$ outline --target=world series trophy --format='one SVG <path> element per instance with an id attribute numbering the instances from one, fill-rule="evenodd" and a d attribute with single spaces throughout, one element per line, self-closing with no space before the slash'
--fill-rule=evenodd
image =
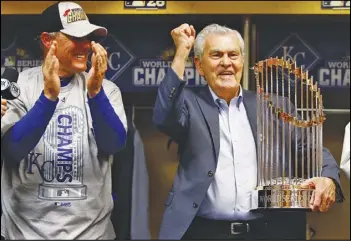
<path id="1" fill-rule="evenodd" d="M 259 61 L 252 69 L 254 70 L 257 88 L 257 147 L 258 161 L 257 188 L 252 192 L 251 210 L 292 210 L 307 211 L 311 210 L 309 203 L 313 193 L 314 187 L 302 187 L 301 184 L 307 179 L 321 176 L 323 145 L 323 124 L 324 120 L 322 96 L 318 87 L 313 81 L 313 76 L 308 77 L 308 71 L 304 71 L 302 67 L 297 67 L 296 63 L 276 57 Z"/>

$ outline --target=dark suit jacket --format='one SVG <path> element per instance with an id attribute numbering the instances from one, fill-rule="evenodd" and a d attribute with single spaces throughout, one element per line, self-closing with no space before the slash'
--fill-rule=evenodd
<path id="1" fill-rule="evenodd" d="M 197 212 L 198 208 L 201 204 L 214 177 L 216 169 L 219 152 L 220 139 L 218 110 L 209 91 L 208 87 L 197 89 L 185 88 L 185 82 L 181 82 L 173 70 L 169 68 L 158 90 L 158 94 L 154 108 L 153 121 L 160 131 L 166 134 L 176 142 L 178 143 L 179 151 L 179 164 L 173 185 L 168 195 L 166 203 L 166 208 L 164 213 L 159 235 L 159 239 L 181 239 L 191 223 Z M 257 124 L 257 106 L 256 93 L 243 90 L 243 102 L 245 106 L 252 132 L 256 142 Z M 340 183 L 339 176 L 339 170 L 336 162 L 327 149 L 324 149 L 323 160 L 322 176 L 331 177 L 336 183 Z M 301 148 L 301 132 L 298 135 L 299 151 Z M 337 198 L 342 199 L 342 195 Z"/>

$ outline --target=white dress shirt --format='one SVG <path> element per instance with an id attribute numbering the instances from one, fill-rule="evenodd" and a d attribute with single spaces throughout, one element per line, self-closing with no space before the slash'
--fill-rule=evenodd
<path id="1" fill-rule="evenodd" d="M 340 167 L 344 172 L 349 180 L 350 178 L 350 122 L 346 125 L 345 129 L 343 145 L 342 150 L 341 158 Z"/>
<path id="2" fill-rule="evenodd" d="M 251 203 L 251 191 L 255 189 L 257 185 L 257 165 L 256 148 L 253 134 L 249 122 L 243 102 L 242 89 L 240 86 L 240 92 L 238 97 L 233 98 L 228 106 L 225 100 L 219 98 L 209 87 L 211 93 L 218 108 L 220 135 L 220 146 L 217 167 L 213 181 L 209 188 L 206 196 L 200 207 L 197 215 L 205 218 L 221 220 L 249 220 L 255 217 L 249 210 Z"/>

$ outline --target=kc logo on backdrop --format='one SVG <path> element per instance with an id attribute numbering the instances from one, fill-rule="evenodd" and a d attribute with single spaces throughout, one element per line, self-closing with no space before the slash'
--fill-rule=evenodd
<path id="1" fill-rule="evenodd" d="M 320 54 L 313 49 L 309 44 L 298 35 L 295 33 L 293 33 L 285 39 L 280 43 L 269 53 L 268 57 L 283 57 L 285 61 L 289 60 L 293 62 L 296 62 L 297 66 L 309 71 L 321 60 Z M 346 88 L 350 88 L 350 59 L 349 54 L 343 57 L 338 60 L 325 60 L 325 67 L 319 68 L 314 79 L 322 89 L 323 87 Z"/>
<path id="2" fill-rule="evenodd" d="M 266 58 L 275 57 L 282 58 L 286 61 L 290 60 L 290 62 L 296 62 L 296 66 L 300 68 L 301 66 L 303 71 L 308 71 L 310 72 L 313 67 L 321 60 L 320 54 L 316 51 L 304 40 L 296 33 L 292 33 L 281 42 L 270 52 Z M 284 79 L 288 79 L 287 71 L 284 71 Z M 314 81 L 319 81 L 315 78 L 318 76 L 314 76 Z M 291 74 L 290 77 L 295 78 Z M 286 88 L 285 92 L 287 90 L 287 86 Z M 288 82 L 284 82 L 285 84 Z"/>
<path id="3" fill-rule="evenodd" d="M 309 70 L 321 59 L 320 54 L 315 51 L 310 45 L 299 36 L 295 33 L 293 33 L 285 39 L 280 43 L 268 54 L 268 58 L 271 57 L 276 57 L 280 58 L 283 57 L 285 61 L 289 60 L 296 63 L 298 67 L 302 67 L 304 71 L 305 70 Z"/>
<path id="4" fill-rule="evenodd" d="M 106 79 L 110 80 L 114 82 L 115 82 L 120 75 L 126 70 L 134 60 L 135 58 L 131 52 L 119 41 L 112 35 L 109 34 L 100 44 L 106 49 L 108 56 L 108 68 L 105 75 Z M 90 53 L 88 64 L 88 68 L 90 69 L 91 65 L 91 55 Z"/>

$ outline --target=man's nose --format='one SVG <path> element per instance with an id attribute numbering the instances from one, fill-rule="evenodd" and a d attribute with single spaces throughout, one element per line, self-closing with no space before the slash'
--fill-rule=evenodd
<path id="1" fill-rule="evenodd" d="M 230 59 L 227 55 L 223 55 L 221 63 L 224 67 L 225 66 L 231 65 L 231 63 Z"/>

